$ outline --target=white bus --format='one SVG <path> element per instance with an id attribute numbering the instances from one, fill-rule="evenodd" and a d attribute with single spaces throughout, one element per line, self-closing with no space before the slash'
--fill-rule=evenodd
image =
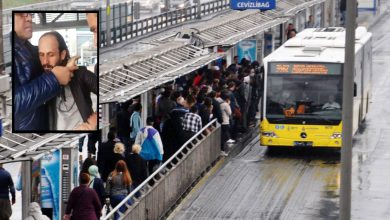
<path id="1" fill-rule="evenodd" d="M 341 27 L 330 27 L 328 28 L 316 28 L 306 29 L 288 41 L 264 59 L 265 79 L 262 122 L 261 123 L 261 145 L 268 146 L 313 147 L 341 147 L 342 118 L 343 70 L 345 47 L 345 29 Z M 356 28 L 355 53 L 354 89 L 353 106 L 353 132 L 355 133 L 360 125 L 364 120 L 368 110 L 371 91 L 372 65 L 372 35 L 363 27 Z"/>

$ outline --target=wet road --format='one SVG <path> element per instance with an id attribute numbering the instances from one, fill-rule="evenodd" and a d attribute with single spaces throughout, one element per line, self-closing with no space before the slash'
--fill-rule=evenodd
<path id="1" fill-rule="evenodd" d="M 256 137 L 242 152 L 226 163 L 223 168 L 217 171 L 203 183 L 199 184 L 184 200 L 168 219 L 338 219 L 339 212 L 340 166 L 339 153 L 330 151 L 296 151 L 267 152 L 265 147 L 260 146 Z M 364 129 L 354 137 L 353 157 L 352 186 L 352 219 L 390 219 L 390 176 L 388 170 L 390 166 L 390 110 L 390 95 L 390 43 L 390 26 L 385 24 L 390 18 L 389 13 L 372 28 L 374 45 L 373 62 L 373 81 L 371 106 Z"/>
<path id="2" fill-rule="evenodd" d="M 390 219 L 390 177 L 389 173 L 390 161 L 390 95 L 390 46 L 389 42 L 390 38 L 390 28 L 388 24 L 390 17 L 390 13 L 387 13 L 383 19 L 376 25 L 372 28 L 374 45 L 373 50 L 373 86 L 372 91 L 373 93 L 371 105 L 366 122 L 364 131 L 355 137 L 353 165 L 352 200 L 352 219 Z"/>

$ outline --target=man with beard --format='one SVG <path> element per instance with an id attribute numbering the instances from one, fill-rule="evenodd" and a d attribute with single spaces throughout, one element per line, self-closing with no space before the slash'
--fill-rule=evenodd
<path id="1" fill-rule="evenodd" d="M 48 130 L 47 109 L 46 102 L 56 96 L 60 90 L 60 85 L 66 85 L 70 82 L 72 71 L 76 70 L 78 66 L 68 67 L 58 66 L 52 69 L 47 74 L 43 74 L 43 70 L 37 57 L 37 47 L 32 45 L 28 40 L 32 37 L 32 18 L 33 14 L 29 13 L 14 13 L 14 20 L 13 25 L 14 29 L 13 36 L 13 48 L 14 52 L 13 63 L 13 111 L 14 121 L 13 125 L 15 130 L 19 131 L 23 130 L 27 131 Z"/>
<path id="2" fill-rule="evenodd" d="M 92 101 L 90 96 L 90 92 L 97 94 L 97 76 L 93 73 L 89 71 L 84 67 L 80 66 L 77 71 L 75 71 L 74 76 L 68 86 L 63 86 L 60 93 L 50 104 L 50 126 L 51 130 L 96 130 L 97 121 L 97 117 L 92 108 Z M 62 36 L 56 31 L 44 33 L 39 40 L 39 58 L 44 71 L 49 72 L 57 66 L 65 66 L 70 58 L 68 49 Z"/>

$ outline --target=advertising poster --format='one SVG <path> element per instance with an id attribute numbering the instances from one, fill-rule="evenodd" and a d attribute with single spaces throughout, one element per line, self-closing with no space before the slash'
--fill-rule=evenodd
<path id="1" fill-rule="evenodd" d="M 73 157 L 71 161 L 72 161 L 73 165 L 73 178 L 71 189 L 72 189 L 78 186 L 79 185 L 78 183 L 79 165 L 78 161 L 79 157 L 79 152 L 77 148 L 74 148 L 73 151 L 72 155 Z"/>
<path id="2" fill-rule="evenodd" d="M 60 152 L 61 151 L 57 150 L 51 154 L 45 155 L 41 160 L 41 207 L 45 209 L 52 209 L 53 217 L 54 220 L 60 220 L 59 206 L 60 202 L 59 198 L 60 192 Z"/>
<path id="3" fill-rule="evenodd" d="M 237 46 L 237 55 L 239 59 L 239 61 L 240 63 L 243 57 L 251 62 L 255 61 L 257 58 L 256 54 L 257 50 L 256 44 L 257 45 L 256 39 L 252 39 L 250 40 L 244 40 L 238 43 Z"/>

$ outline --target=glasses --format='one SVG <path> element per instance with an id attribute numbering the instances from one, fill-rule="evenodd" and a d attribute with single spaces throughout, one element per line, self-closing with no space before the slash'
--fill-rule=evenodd
<path id="1" fill-rule="evenodd" d="M 25 18 L 29 17 L 30 15 L 33 20 L 34 16 L 34 13 L 15 13 L 24 18 Z"/>

